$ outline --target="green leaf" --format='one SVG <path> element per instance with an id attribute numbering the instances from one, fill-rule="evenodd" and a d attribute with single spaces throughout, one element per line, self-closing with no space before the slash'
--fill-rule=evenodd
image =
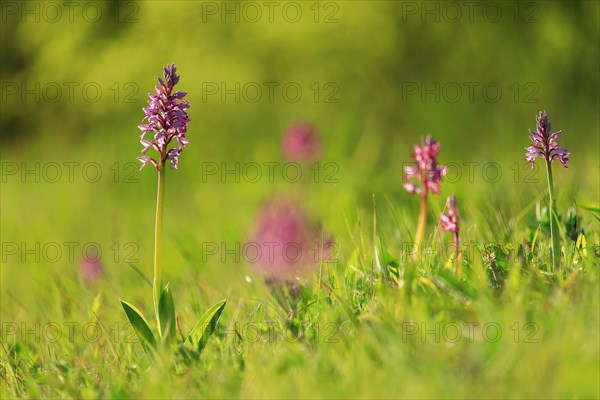
<path id="1" fill-rule="evenodd" d="M 215 329 L 222 312 L 226 305 L 227 300 L 225 299 L 215 304 L 201 317 L 192 330 L 185 343 L 196 347 L 200 354 L 206 346 L 210 337 L 213 333 Z"/>
<path id="2" fill-rule="evenodd" d="M 161 293 L 158 306 L 159 319 L 160 323 L 159 332 L 163 340 L 173 340 L 176 336 L 176 317 L 173 297 L 170 288 L 170 284 L 168 283 Z"/>
<path id="3" fill-rule="evenodd" d="M 122 306 L 140 342 L 146 351 L 149 345 L 153 349 L 157 349 L 157 344 L 154 336 L 150 328 L 149 324 L 141 312 L 134 306 L 124 300 L 120 300 Z"/>
<path id="4" fill-rule="evenodd" d="M 600 204 L 584 203 L 579 205 L 583 208 L 590 211 L 600 212 Z"/>

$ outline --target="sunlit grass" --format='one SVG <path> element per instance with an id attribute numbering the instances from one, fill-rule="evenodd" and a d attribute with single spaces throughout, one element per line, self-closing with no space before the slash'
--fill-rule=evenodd
<path id="1" fill-rule="evenodd" d="M 172 285 L 177 288 L 175 301 L 183 331 L 189 331 L 199 315 L 218 300 L 229 299 L 216 334 L 197 365 L 182 367 L 167 353 L 155 365 L 142 353 L 117 301 L 125 296 L 150 315 L 153 307 L 149 284 L 127 264 L 133 263 L 148 280 L 152 274 L 152 204 L 155 176 L 139 172 L 136 184 L 106 180 L 98 182 L 22 183 L 14 179 L 2 184 L 2 241 L 28 245 L 69 242 L 96 243 L 102 248 L 106 277 L 95 285 L 85 285 L 78 279 L 78 258 L 70 261 L 65 253 L 56 263 L 27 254 L 8 255 L 3 249 L 1 294 L 2 338 L 0 369 L 3 397 L 256 397 L 329 398 L 354 397 L 387 398 L 410 397 L 486 398 L 499 397 L 597 398 L 599 365 L 598 222 L 595 212 L 578 208 L 587 247 L 563 237 L 565 282 L 557 283 L 550 272 L 548 228 L 536 221 L 536 203 L 546 204 L 536 192 L 519 190 L 522 185 L 502 181 L 502 195 L 484 183 L 455 183 L 452 188 L 461 204 L 462 243 L 473 243 L 465 253 L 464 280 L 454 279 L 451 258 L 439 250 L 451 241 L 434 225 L 444 204 L 444 196 L 433 196 L 425 238 L 431 247 L 439 247 L 414 261 L 407 254 L 419 203 L 405 194 L 391 195 L 376 185 L 371 196 L 364 185 L 356 186 L 341 179 L 337 185 L 308 185 L 305 205 L 324 220 L 327 229 L 335 235 L 338 263 L 325 263 L 299 298 L 280 302 L 238 256 L 218 254 L 207 258 L 202 243 L 244 244 L 261 201 L 274 191 L 296 187 L 284 182 L 248 184 L 198 183 L 196 173 L 171 174 L 166 202 L 178 206 L 165 209 L 165 262 Z M 578 204 L 594 201 L 594 187 L 565 188 L 558 207 L 564 223 L 570 195 Z M 400 171 L 389 171 L 386 175 L 401 186 Z M 35 219 L 35 225 L 23 224 L 21 214 Z M 107 168 L 112 163 L 95 157 L 90 158 Z M 18 159 L 3 153 L 3 162 Z"/>

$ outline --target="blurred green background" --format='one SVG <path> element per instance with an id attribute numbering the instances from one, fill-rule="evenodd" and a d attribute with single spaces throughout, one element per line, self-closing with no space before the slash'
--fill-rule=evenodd
<path id="1" fill-rule="evenodd" d="M 327 2 L 130 2 L 94 2 L 67 7 L 57 2 L 7 2 L 2 5 L 1 57 L 2 101 L 2 241 L 63 241 L 139 243 L 140 265 L 150 265 L 156 175 L 149 169 L 134 174 L 139 153 L 138 130 L 148 91 L 152 91 L 163 65 L 175 62 L 181 77 L 179 89 L 189 92 L 190 113 L 189 146 L 182 155 L 180 170 L 167 176 L 166 236 L 172 242 L 168 255 L 176 261 L 188 254 L 197 268 L 201 242 L 244 241 L 259 205 L 272 194 L 298 190 L 298 185 L 286 182 L 278 168 L 273 182 L 266 178 L 267 167 L 258 183 L 202 174 L 207 162 L 217 162 L 220 170 L 249 162 L 281 162 L 280 141 L 285 128 L 296 119 L 314 122 L 325 147 L 318 184 L 312 183 L 304 201 L 335 235 L 342 236 L 355 206 L 370 208 L 373 193 L 407 209 L 404 218 L 411 219 L 417 203 L 402 189 L 402 165 L 421 136 L 430 133 L 442 143 L 441 163 L 454 163 L 453 180 L 444 185 L 444 196 L 455 191 L 466 206 L 483 199 L 501 199 L 517 205 L 528 205 L 545 186 L 544 167 L 531 173 L 523 158 L 537 111 L 546 108 L 554 128 L 565 131 L 559 142 L 573 153 L 568 171 L 555 166 L 560 203 L 572 206 L 575 193 L 582 202 L 599 198 L 599 3 L 595 1 L 567 2 L 479 2 L 473 3 L 365 1 Z M 323 182 L 323 163 L 335 162 L 334 183 Z M 434 210 L 444 206 L 441 196 L 434 201 Z M 58 162 L 60 177 L 54 183 L 55 168 Z M 490 162 L 499 163 L 489 171 L 484 168 Z"/>

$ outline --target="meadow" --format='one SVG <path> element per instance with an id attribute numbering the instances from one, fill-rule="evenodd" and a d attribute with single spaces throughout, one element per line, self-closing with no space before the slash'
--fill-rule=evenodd
<path id="1" fill-rule="evenodd" d="M 339 2 L 90 2 L 91 6 L 29 1 L 2 3 L 0 137 L 0 394 L 1 398 L 473 398 L 600 398 L 600 146 L 599 75 L 600 6 L 596 1 L 479 2 L 449 6 L 444 2 L 343 1 Z M 174 89 L 187 92 L 187 141 L 176 169 L 165 168 L 161 263 L 163 287 L 169 281 L 176 315 L 165 328 L 154 316 L 153 290 L 157 170 L 150 164 L 140 170 L 139 156 L 157 156 L 153 148 L 141 155 L 140 130 L 148 97 L 171 62 L 180 78 Z M 421 202 L 407 188 L 406 168 L 415 168 L 414 150 L 429 133 L 441 146 L 435 160 L 446 169 L 437 194 L 429 191 L 422 239 L 416 238 Z M 546 110 L 559 144 L 570 152 L 566 169 L 557 158 L 552 164 L 557 223 L 552 227 L 546 167 L 541 156 L 531 164 L 525 158 L 539 111 Z M 262 263 L 251 243 L 271 241 L 296 244 L 311 257 L 307 262 Z M 135 305 L 147 317 L 154 338 L 169 336 L 152 351 L 127 317 L 120 299 Z M 222 299 L 227 303 L 206 326 L 198 353 L 190 358 L 183 342 L 200 317 Z M 310 126 L 313 153 L 295 160 L 286 140 L 295 127 Z M 460 216 L 458 261 L 453 237 L 439 220 L 453 194 Z M 297 229 L 310 237 L 301 243 L 280 233 Z M 264 212 L 272 204 L 292 205 L 293 212 Z M 553 267 L 552 229 L 561 246 Z"/>

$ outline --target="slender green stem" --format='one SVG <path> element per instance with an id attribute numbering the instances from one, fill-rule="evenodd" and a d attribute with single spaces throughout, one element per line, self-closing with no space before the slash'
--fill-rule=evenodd
<path id="1" fill-rule="evenodd" d="M 163 159 L 159 166 L 158 176 L 157 199 L 156 209 L 155 230 L 154 264 L 153 296 L 155 312 L 159 329 L 160 329 L 160 323 L 158 313 L 158 304 L 161 288 L 161 270 L 160 266 L 161 246 L 161 237 L 163 213 L 165 176 L 166 171 L 165 166 L 165 162 Z"/>
<path id="2" fill-rule="evenodd" d="M 419 217 L 417 229 L 415 237 L 415 243 L 413 249 L 413 258 L 416 262 L 419 258 L 419 249 L 424 236 L 425 228 L 427 213 L 427 191 L 423 187 L 423 193 L 421 196 L 421 204 Z"/>
<path id="3" fill-rule="evenodd" d="M 462 266 L 459 260 L 460 254 L 459 248 L 460 246 L 460 240 L 457 233 L 455 233 L 454 236 L 454 243 L 456 248 L 455 251 L 455 257 L 454 262 L 455 260 L 455 265 L 454 272 L 456 277 L 460 277 L 460 276 L 462 272 Z"/>
<path id="4" fill-rule="evenodd" d="M 547 172 L 549 193 L 549 202 L 550 224 L 550 229 L 552 244 L 552 269 L 556 274 L 560 265 L 560 238 L 557 213 L 556 209 L 555 194 L 553 182 L 552 170 L 550 161 L 546 161 Z"/>

